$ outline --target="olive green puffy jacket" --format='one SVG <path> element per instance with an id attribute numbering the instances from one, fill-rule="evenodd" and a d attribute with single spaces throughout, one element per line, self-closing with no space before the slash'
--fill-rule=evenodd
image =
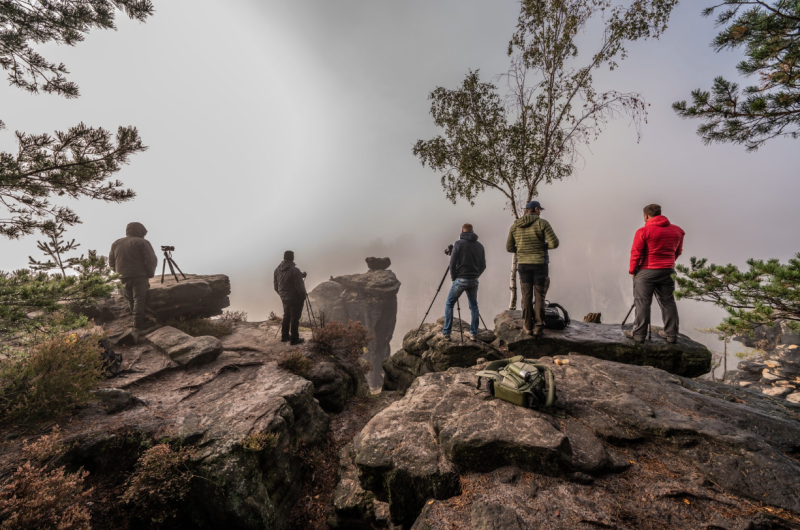
<path id="1" fill-rule="evenodd" d="M 547 241 L 547 249 L 556 249 L 559 245 L 559 241 L 550 224 L 535 214 L 521 216 L 512 226 L 509 232 L 506 247 L 508 252 L 517 252 L 518 264 L 545 264 L 545 249 L 543 238 Z"/>

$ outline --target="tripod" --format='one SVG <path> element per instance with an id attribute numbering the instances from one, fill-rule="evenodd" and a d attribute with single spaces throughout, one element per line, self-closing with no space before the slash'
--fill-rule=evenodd
<path id="1" fill-rule="evenodd" d="M 172 250 L 164 249 L 164 259 L 162 267 L 162 272 L 161 283 L 164 284 L 165 270 L 168 263 L 172 274 L 175 278 L 176 282 L 180 281 L 178 277 L 175 272 L 175 269 L 177 269 L 185 280 L 186 277 L 172 257 Z"/>

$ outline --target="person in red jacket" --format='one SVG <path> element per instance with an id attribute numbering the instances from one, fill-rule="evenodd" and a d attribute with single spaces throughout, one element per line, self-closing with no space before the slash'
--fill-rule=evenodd
<path id="1" fill-rule="evenodd" d="M 677 308 L 673 293 L 675 286 L 672 277 L 676 260 L 682 253 L 685 232 L 679 226 L 672 224 L 665 216 L 661 215 L 661 207 L 656 204 L 650 204 L 643 209 L 645 226 L 636 231 L 632 245 L 629 270 L 634 282 L 634 302 L 636 314 L 632 332 L 626 331 L 625 336 L 641 343 L 645 340 L 650 319 L 652 300 L 654 293 L 661 309 L 665 328 L 657 333 L 672 344 L 677 341 L 679 329 L 679 320 Z"/>

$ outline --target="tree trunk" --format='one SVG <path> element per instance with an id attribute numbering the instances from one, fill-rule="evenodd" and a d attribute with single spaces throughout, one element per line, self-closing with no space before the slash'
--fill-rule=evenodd
<path id="1" fill-rule="evenodd" d="M 512 259 L 510 275 L 510 282 L 509 286 L 510 290 L 510 297 L 509 310 L 516 310 L 517 302 L 517 266 L 518 262 L 516 253 L 512 254 Z"/>

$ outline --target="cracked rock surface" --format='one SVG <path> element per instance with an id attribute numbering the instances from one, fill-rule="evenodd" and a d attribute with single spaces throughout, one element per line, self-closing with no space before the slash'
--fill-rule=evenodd
<path id="1" fill-rule="evenodd" d="M 498 520 L 506 521 L 510 528 L 716 528 L 787 528 L 800 520 L 800 406 L 778 404 L 767 396 L 722 384 L 676 376 L 656 368 L 627 365 L 581 355 L 570 355 L 568 365 L 557 366 L 549 356 L 539 360 L 551 364 L 556 379 L 561 417 L 519 407 L 493 398 L 477 388 L 476 369 L 455 368 L 418 377 L 401 399 L 374 417 L 354 440 L 351 457 L 362 487 L 379 502 L 388 503 L 391 522 L 404 528 L 446 528 L 459 524 L 466 528 L 494 528 Z"/>

